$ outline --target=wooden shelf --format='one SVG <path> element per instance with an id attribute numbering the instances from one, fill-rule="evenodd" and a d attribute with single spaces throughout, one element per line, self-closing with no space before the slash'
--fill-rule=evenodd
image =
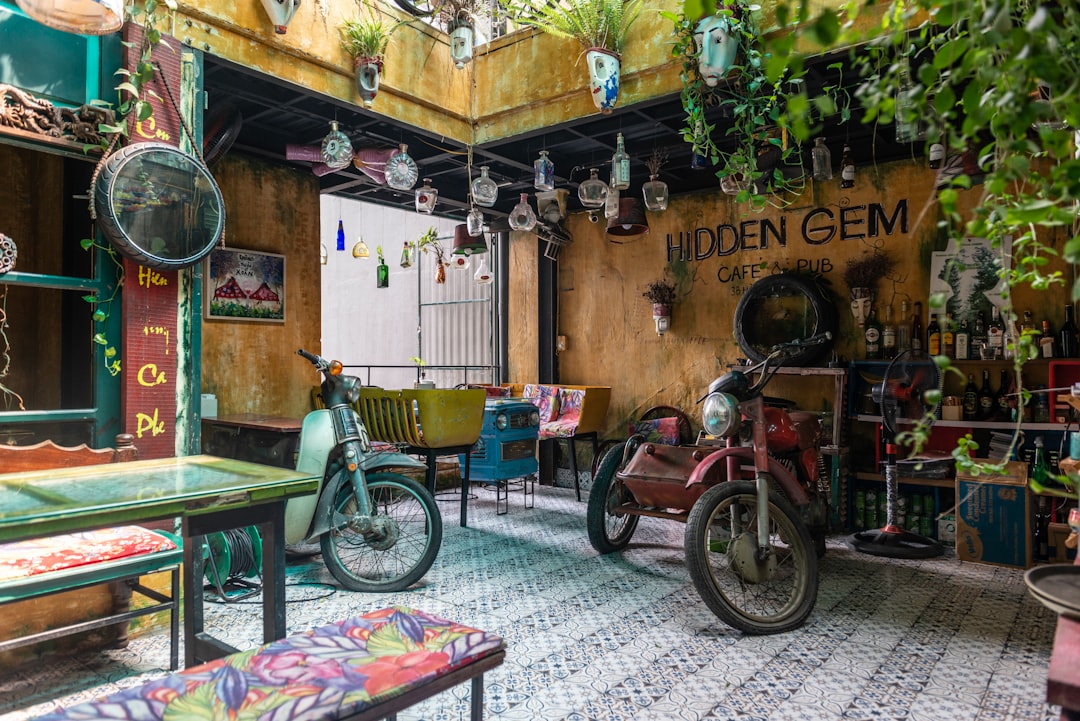
<path id="1" fill-rule="evenodd" d="M 942 420 L 933 421 L 932 427 L 942 427 L 984 429 L 1011 431 L 1015 426 L 1010 422 L 988 421 L 964 421 Z M 1040 423 L 1024 422 L 1021 430 L 1030 431 L 1064 431 L 1067 425 L 1063 423 Z M 859 421 L 877 423 L 881 423 L 881 417 L 877 415 L 860 414 L 854 419 Z M 912 425 L 911 419 L 901 418 L 896 421 L 901 425 Z"/>
<path id="2" fill-rule="evenodd" d="M 954 488 L 955 478 L 935 479 L 904 477 L 897 477 L 898 484 L 928 487 L 946 488 L 950 489 Z M 883 474 L 860 472 L 855 472 L 856 479 L 863 481 L 877 481 L 882 483 L 886 482 Z"/>

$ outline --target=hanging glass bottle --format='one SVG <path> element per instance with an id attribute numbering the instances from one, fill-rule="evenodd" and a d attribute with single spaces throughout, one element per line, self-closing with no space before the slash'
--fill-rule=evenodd
<path id="1" fill-rule="evenodd" d="M 478 285 L 487 285 L 492 283 L 494 279 L 493 273 L 487 267 L 485 258 L 482 256 L 478 258 L 478 266 L 473 278 Z"/>
<path id="2" fill-rule="evenodd" d="M 423 186 L 415 191 L 415 207 L 417 212 L 428 214 L 432 213 L 438 198 L 438 190 L 430 186 L 430 179 L 426 178 L 423 181 Z"/>
<path id="3" fill-rule="evenodd" d="M 337 121 L 331 121 L 331 130 L 322 141 L 321 150 L 321 156 L 324 163 L 333 170 L 338 170 L 347 166 L 352 162 L 353 154 L 351 143 L 347 135 L 340 131 Z"/>
<path id="4" fill-rule="evenodd" d="M 630 156 L 625 152 L 624 143 L 624 139 L 621 132 L 617 134 L 617 147 L 615 152 L 612 157 L 611 166 L 611 182 L 610 187 L 619 190 L 624 190 L 629 188 L 630 184 Z"/>
<path id="5" fill-rule="evenodd" d="M 832 171 L 832 165 L 831 152 L 825 144 L 823 137 L 817 137 L 814 141 L 814 145 L 812 149 L 812 176 L 815 181 L 824 181 L 831 180 L 833 176 Z"/>
<path id="6" fill-rule="evenodd" d="M 895 98 L 894 113 L 895 137 L 897 143 L 912 143 L 920 137 L 919 122 L 914 110 L 911 95 L 913 89 L 909 72 L 909 64 L 907 58 L 903 58 L 901 64 L 898 76 L 899 83 Z"/>
<path id="7" fill-rule="evenodd" d="M 528 197 L 526 193 L 521 193 L 519 202 L 512 210 L 509 216 L 508 221 L 511 228 L 515 230 L 528 231 L 532 230 L 535 226 L 537 221 L 535 214 L 528 202 Z"/>
<path id="8" fill-rule="evenodd" d="M 621 194 L 619 190 L 610 187 L 605 197 L 604 210 L 605 218 L 616 218 L 619 214 L 620 198 Z"/>
<path id="9" fill-rule="evenodd" d="M 497 200 L 498 194 L 498 187 L 495 181 L 490 178 L 488 166 L 480 166 L 480 176 L 473 180 L 471 188 L 473 200 L 477 205 L 488 207 L 494 206 Z"/>
<path id="10" fill-rule="evenodd" d="M 412 249 L 409 242 L 405 240 L 400 259 L 400 267 L 404 268 L 408 268 L 412 266 Z"/>
<path id="11" fill-rule="evenodd" d="M 657 174 L 651 174 L 649 180 L 642 186 L 644 201 L 646 208 L 651 211 L 661 211 L 666 210 L 668 204 L 669 190 L 667 185 L 664 181 L 658 180 Z"/>
<path id="12" fill-rule="evenodd" d="M 336 240 L 336 250 L 341 251 L 345 251 L 345 236 L 343 228 L 343 223 L 340 218 L 337 229 Z"/>
<path id="13" fill-rule="evenodd" d="M 474 205 L 467 215 L 466 221 L 467 231 L 470 236 L 475 237 L 483 235 L 484 218 L 483 213 Z"/>
<path id="14" fill-rule="evenodd" d="M 548 157 L 548 152 L 545 150 L 540 150 L 538 159 L 534 161 L 534 188 L 540 191 L 549 191 L 554 189 L 554 164 Z"/>
<path id="15" fill-rule="evenodd" d="M 851 153 L 850 145 L 844 144 L 841 162 L 841 182 L 840 186 L 843 188 L 852 188 L 855 183 L 855 165 Z"/>
<path id="16" fill-rule="evenodd" d="M 935 142 L 930 145 L 928 152 L 928 164 L 931 169 L 937 169 L 941 167 L 945 154 L 945 149 L 943 144 L 939 142 Z"/>
<path id="17" fill-rule="evenodd" d="M 608 192 L 608 185 L 598 178 L 598 170 L 594 168 L 590 170 L 590 178 L 581 182 L 578 189 L 578 193 L 579 199 L 583 206 L 590 208 L 597 208 L 603 206 Z"/>
<path id="18" fill-rule="evenodd" d="M 407 154 L 407 144 L 400 144 L 398 150 L 387 161 L 385 169 L 385 178 L 388 186 L 398 190 L 411 190 L 418 179 L 418 170 L 415 161 Z"/>
<path id="19" fill-rule="evenodd" d="M 355 243 L 352 249 L 352 254 L 354 258 L 364 259 L 369 257 L 370 253 L 368 247 L 362 238 L 363 237 L 358 237 L 356 244 Z"/>

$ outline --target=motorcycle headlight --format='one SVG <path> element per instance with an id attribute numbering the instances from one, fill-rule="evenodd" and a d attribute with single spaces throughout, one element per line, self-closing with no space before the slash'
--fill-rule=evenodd
<path id="1" fill-rule="evenodd" d="M 724 393 L 712 393 L 705 398 L 703 406 L 703 429 L 710 435 L 716 437 L 724 437 L 732 435 L 738 430 L 741 419 L 738 409 L 738 403 L 734 396 Z"/>
<path id="2" fill-rule="evenodd" d="M 501 413 L 496 416 L 495 425 L 498 430 L 506 430 L 509 424 L 508 418 L 506 414 Z"/>
<path id="3" fill-rule="evenodd" d="M 361 385 L 358 377 L 346 376 L 339 376 L 339 382 L 342 382 L 347 400 L 350 404 L 355 403 L 359 398 Z"/>
<path id="4" fill-rule="evenodd" d="M 540 426 L 540 418 L 539 413 L 536 409 L 529 414 L 529 420 L 530 426 Z"/>

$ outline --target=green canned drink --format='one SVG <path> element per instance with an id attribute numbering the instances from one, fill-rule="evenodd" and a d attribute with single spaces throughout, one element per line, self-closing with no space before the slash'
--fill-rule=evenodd
<path id="1" fill-rule="evenodd" d="M 865 490 L 858 490 L 855 492 L 854 503 L 853 524 L 856 530 L 861 530 L 865 529 Z"/>

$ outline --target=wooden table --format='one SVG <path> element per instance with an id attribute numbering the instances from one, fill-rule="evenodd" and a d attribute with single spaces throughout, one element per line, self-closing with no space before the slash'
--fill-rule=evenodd
<path id="1" fill-rule="evenodd" d="M 287 498 L 316 492 L 320 478 L 307 473 L 212 456 L 200 455 L 177 458 L 150 460 L 41 471 L 0 474 L 0 543 L 103 527 L 178 517 L 182 519 L 183 551 L 183 589 L 185 665 L 189 666 L 224 656 L 237 650 L 204 632 L 203 599 L 204 535 L 229 529 L 256 525 L 262 538 L 263 638 L 266 643 L 286 636 L 284 512 Z"/>

